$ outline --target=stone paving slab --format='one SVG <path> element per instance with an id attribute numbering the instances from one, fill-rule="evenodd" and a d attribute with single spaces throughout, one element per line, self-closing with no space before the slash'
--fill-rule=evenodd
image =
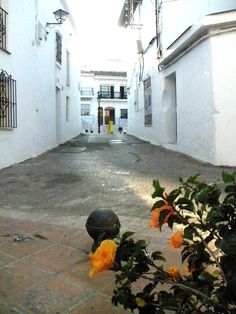
<path id="1" fill-rule="evenodd" d="M 111 299 L 112 293 L 115 287 L 114 280 L 114 273 L 108 271 L 98 274 L 92 280 L 88 276 L 91 266 L 88 260 L 88 254 L 91 250 L 93 241 L 86 232 L 85 228 L 80 230 L 62 226 L 55 226 L 38 221 L 34 222 L 23 219 L 16 219 L 0 215 L 0 314 L 92 314 L 113 313 L 115 314 L 130 313 L 121 307 L 116 307 L 112 306 Z M 140 231 L 134 236 L 138 238 L 145 238 L 150 242 L 150 246 L 155 249 L 159 242 L 167 242 L 167 235 L 164 233 L 156 236 L 158 230 L 147 230 L 146 226 L 147 220 L 143 226 L 139 222 Z M 167 253 L 171 261 L 177 261 L 176 257 L 176 253 Z M 144 283 L 140 282 L 136 285 L 135 289 L 140 289 Z M 138 224 L 136 218 L 136 230 Z"/>

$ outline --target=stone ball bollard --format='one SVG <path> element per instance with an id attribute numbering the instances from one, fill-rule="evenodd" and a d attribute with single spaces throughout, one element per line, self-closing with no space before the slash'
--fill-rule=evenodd
<path id="1" fill-rule="evenodd" d="M 110 239 L 114 238 L 119 232 L 120 227 L 120 223 L 119 219 L 115 213 L 111 210 L 107 209 L 97 209 L 92 212 L 89 216 L 86 223 L 86 229 L 88 233 L 94 240 L 93 251 L 95 250 L 98 245 L 99 240 Z M 98 238 L 101 237 L 101 239 Z"/>

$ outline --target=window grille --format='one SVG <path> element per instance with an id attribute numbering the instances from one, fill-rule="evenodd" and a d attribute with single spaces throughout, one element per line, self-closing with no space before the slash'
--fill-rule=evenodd
<path id="1" fill-rule="evenodd" d="M 0 70 L 0 127 L 12 128 L 16 128 L 17 126 L 17 111 L 16 92 L 16 82 L 6 71 L 2 70 Z"/>
<path id="2" fill-rule="evenodd" d="M 56 33 L 56 60 L 60 65 L 62 62 L 62 38 L 59 33 Z"/>
<path id="3" fill-rule="evenodd" d="M 6 50 L 6 39 L 7 35 L 6 37 L 7 25 L 7 14 L 8 14 L 5 10 L 0 7 L 0 48 L 4 50 Z"/>
<path id="4" fill-rule="evenodd" d="M 152 98 L 151 81 L 151 77 L 149 77 L 143 82 L 144 86 L 144 108 L 145 122 L 145 126 L 151 126 L 152 124 Z"/>

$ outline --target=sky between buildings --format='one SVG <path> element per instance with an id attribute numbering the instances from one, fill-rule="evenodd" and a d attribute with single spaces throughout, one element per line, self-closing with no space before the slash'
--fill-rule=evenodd
<path id="1" fill-rule="evenodd" d="M 118 22 L 122 7 L 124 3 L 124 0 L 67 0 L 79 31 L 81 60 L 82 60 L 82 65 L 86 65 L 94 69 L 109 66 L 110 62 L 114 64 L 113 60 L 122 60 L 120 61 L 115 62 L 120 70 L 124 70 L 129 62 L 131 55 L 132 49 L 129 30 L 119 27 Z"/>

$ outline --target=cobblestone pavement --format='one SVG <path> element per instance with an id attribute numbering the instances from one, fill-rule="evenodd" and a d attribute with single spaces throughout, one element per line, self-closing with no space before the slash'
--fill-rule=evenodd
<path id="1" fill-rule="evenodd" d="M 97 275 L 94 279 L 89 279 L 88 274 L 90 267 L 87 257 L 93 242 L 86 232 L 85 223 L 90 213 L 96 208 L 108 208 L 113 210 L 119 217 L 123 231 L 134 230 L 136 239 L 145 238 L 149 243 L 150 250 L 158 249 L 163 251 L 170 264 L 180 264 L 179 250 L 172 251 L 167 245 L 171 230 L 165 229 L 161 232 L 147 228 L 150 217 L 149 211 L 152 204 L 152 179 L 159 178 L 163 186 L 170 190 L 178 184 L 178 178 L 200 173 L 203 180 L 217 182 L 222 170 L 235 171 L 235 168 L 216 167 L 198 162 L 180 154 L 168 151 L 133 137 L 123 135 L 82 135 L 36 158 L 0 170 L 0 313 L 7 314 L 79 314 L 128 313 L 120 307 L 112 307 L 111 297 L 114 286 L 114 274 L 108 271 Z"/>

